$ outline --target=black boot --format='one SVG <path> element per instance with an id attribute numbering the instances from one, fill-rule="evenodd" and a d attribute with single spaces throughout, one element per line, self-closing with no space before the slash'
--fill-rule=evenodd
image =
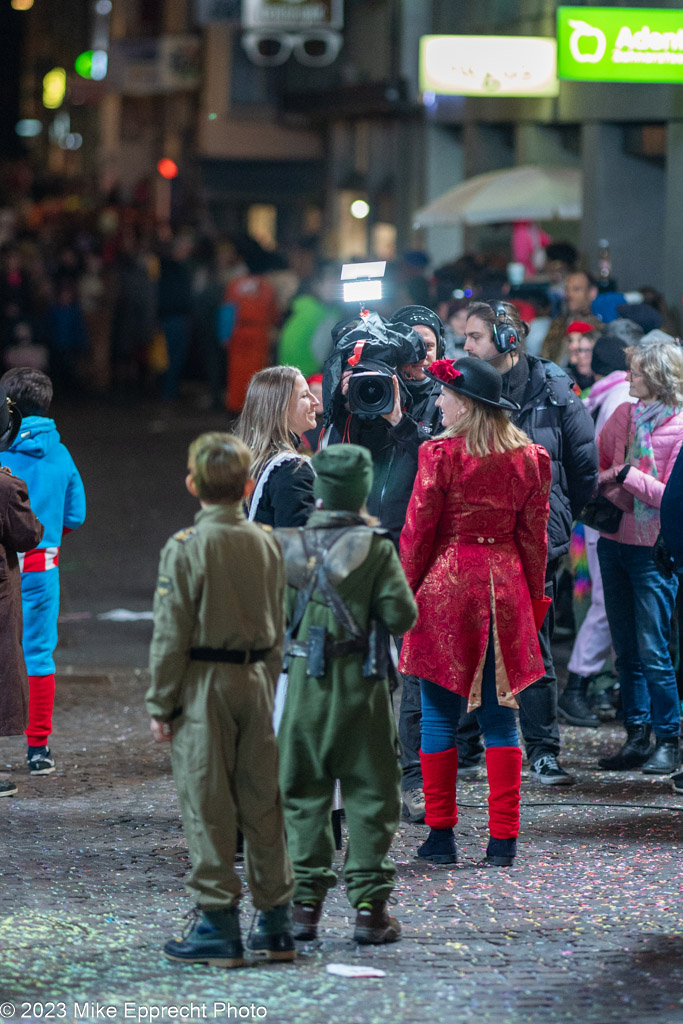
<path id="1" fill-rule="evenodd" d="M 247 949 L 251 952 L 260 955 L 264 955 L 270 960 L 290 961 L 295 959 L 296 955 L 292 932 L 292 926 L 290 906 L 287 904 L 274 907 L 269 910 L 260 912 L 256 928 L 252 928 L 246 942 Z"/>
<path id="2" fill-rule="evenodd" d="M 490 837 L 487 848 L 485 860 L 479 862 L 478 866 L 485 867 L 490 865 L 501 866 L 510 866 L 513 864 L 517 850 L 515 838 L 501 839 Z"/>
<path id="3" fill-rule="evenodd" d="M 642 770 L 644 774 L 655 775 L 669 775 L 681 768 L 681 757 L 679 741 L 677 737 L 667 737 L 663 738 L 657 737 L 655 750 L 643 765 Z"/>
<path id="4" fill-rule="evenodd" d="M 435 829 L 431 828 L 427 839 L 418 849 L 417 854 L 419 858 L 438 864 L 457 864 L 457 853 L 453 830 L 452 828 L 442 829 Z"/>
<path id="5" fill-rule="evenodd" d="M 595 728 L 599 726 L 600 722 L 597 716 L 593 714 L 587 702 L 587 694 L 590 678 L 580 676 L 576 673 L 570 672 L 565 688 L 558 701 L 558 719 L 574 726 Z"/>
<path id="6" fill-rule="evenodd" d="M 180 940 L 174 940 L 165 944 L 164 953 L 171 960 L 192 964 L 196 963 L 225 968 L 234 968 L 244 966 L 243 949 L 241 940 L 238 909 L 237 906 L 225 909 L 204 911 L 196 907 L 190 914 L 191 926 L 187 934 Z"/>
<path id="7" fill-rule="evenodd" d="M 649 724 L 627 726 L 627 739 L 621 749 L 614 756 L 601 758 L 597 761 L 601 769 L 614 771 L 627 771 L 642 766 L 649 758 L 651 751 L 650 737 L 651 729 Z"/>

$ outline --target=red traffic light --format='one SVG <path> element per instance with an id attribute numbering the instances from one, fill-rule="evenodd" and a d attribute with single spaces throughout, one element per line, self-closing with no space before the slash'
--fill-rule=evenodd
<path id="1" fill-rule="evenodd" d="M 157 165 L 157 171 L 162 177 L 169 180 L 175 178 L 178 174 L 178 166 L 174 161 L 168 158 L 162 158 Z"/>

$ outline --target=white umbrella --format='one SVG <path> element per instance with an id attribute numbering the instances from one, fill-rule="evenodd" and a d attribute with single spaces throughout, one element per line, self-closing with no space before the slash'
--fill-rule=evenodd
<path id="1" fill-rule="evenodd" d="M 582 211 L 582 172 L 575 168 L 527 165 L 481 174 L 462 182 L 418 211 L 414 217 L 414 228 L 426 228 L 461 224 L 472 225 L 523 220 L 580 219 Z"/>

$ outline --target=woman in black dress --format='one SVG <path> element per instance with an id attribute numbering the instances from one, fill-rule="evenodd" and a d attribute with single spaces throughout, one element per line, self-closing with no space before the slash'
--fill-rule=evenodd
<path id="1" fill-rule="evenodd" d="M 308 458 L 298 452 L 301 435 L 315 426 L 317 402 L 300 370 L 290 366 L 275 366 L 258 371 L 250 380 L 244 404 L 235 432 L 253 452 L 251 470 L 256 486 L 249 504 L 249 519 L 273 527 L 296 527 L 304 525 L 314 505 L 313 490 L 314 474 Z"/>

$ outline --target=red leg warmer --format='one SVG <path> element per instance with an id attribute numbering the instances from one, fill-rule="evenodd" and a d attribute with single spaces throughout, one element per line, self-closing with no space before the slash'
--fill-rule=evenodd
<path id="1" fill-rule="evenodd" d="M 25 733 L 28 745 L 37 747 L 46 746 L 52 730 L 52 716 L 55 694 L 55 674 L 41 676 L 29 676 L 29 723 Z"/>
<path id="2" fill-rule="evenodd" d="M 520 784 L 521 779 L 522 751 L 517 747 L 491 747 L 486 750 L 486 762 L 489 785 L 489 831 L 492 838 L 503 839 L 517 838 L 519 831 Z"/>
<path id="3" fill-rule="evenodd" d="M 420 751 L 420 755 L 426 810 L 425 822 L 430 828 L 443 829 L 452 827 L 458 820 L 456 798 L 456 786 L 458 762 L 457 747 L 448 750 L 428 754 Z"/>

